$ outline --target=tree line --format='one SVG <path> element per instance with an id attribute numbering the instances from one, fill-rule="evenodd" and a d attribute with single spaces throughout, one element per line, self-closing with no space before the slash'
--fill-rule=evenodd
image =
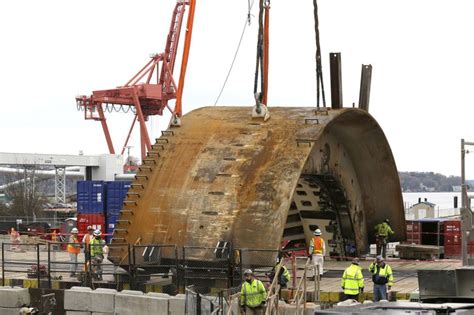
<path id="1" fill-rule="evenodd" d="M 438 173 L 430 172 L 399 172 L 399 174 L 402 191 L 407 192 L 451 192 L 461 185 L 461 178 L 458 176 L 446 176 Z"/>

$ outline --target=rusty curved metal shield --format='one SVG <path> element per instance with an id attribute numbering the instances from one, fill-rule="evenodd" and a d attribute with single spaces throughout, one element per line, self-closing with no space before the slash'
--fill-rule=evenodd
<path id="1" fill-rule="evenodd" d="M 114 242 L 137 244 L 174 244 L 181 246 L 215 247 L 219 241 L 231 242 L 234 248 L 279 249 L 283 239 L 292 242 L 308 240 L 314 228 L 319 227 L 332 250 L 342 255 L 367 252 L 369 243 L 375 240 L 374 225 L 389 218 L 397 240 L 405 237 L 404 213 L 399 179 L 395 163 L 387 140 L 381 128 L 371 115 L 360 109 L 317 110 L 313 108 L 293 107 L 271 108 L 271 118 L 265 122 L 259 119 L 252 119 L 250 107 L 204 107 L 191 112 L 182 118 L 182 127 L 168 129 L 157 141 L 141 168 L 127 198 L 114 234 Z"/>

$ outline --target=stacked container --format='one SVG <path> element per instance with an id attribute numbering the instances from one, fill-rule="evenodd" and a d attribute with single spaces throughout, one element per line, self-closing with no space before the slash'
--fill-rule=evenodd
<path id="1" fill-rule="evenodd" d="M 78 213 L 85 214 L 103 214 L 105 205 L 104 201 L 105 193 L 105 185 L 103 181 L 77 181 L 77 209 Z"/>
<path id="2" fill-rule="evenodd" d="M 77 181 L 77 226 L 80 234 L 87 233 L 87 226 L 91 225 L 94 229 L 98 229 L 105 233 L 107 241 L 111 239 L 112 235 L 125 199 L 132 182 L 126 181 L 111 181 L 107 182 L 101 181 Z"/>
<path id="3" fill-rule="evenodd" d="M 131 182 L 127 181 L 116 181 L 112 182 L 107 182 L 106 191 L 106 208 L 107 240 L 110 240 L 111 238 L 121 210 L 128 191 L 130 187 Z"/>
<path id="4" fill-rule="evenodd" d="M 77 181 L 77 227 L 81 235 L 87 233 L 87 226 L 91 226 L 95 229 L 104 230 L 105 224 L 105 218 L 104 214 L 105 206 L 105 183 L 102 181 Z"/>

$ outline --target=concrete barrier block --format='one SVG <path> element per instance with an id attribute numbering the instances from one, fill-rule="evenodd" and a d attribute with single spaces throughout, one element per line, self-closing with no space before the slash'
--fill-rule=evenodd
<path id="1" fill-rule="evenodd" d="M 0 307 L 11 308 L 19 308 L 23 305 L 30 305 L 30 295 L 28 289 L 24 288 L 14 287 L 0 287 Z"/>
<path id="2" fill-rule="evenodd" d="M 145 294 L 141 291 L 131 290 L 123 290 L 118 293 L 118 294 L 129 295 L 143 295 Z"/>
<path id="3" fill-rule="evenodd" d="M 18 315 L 20 310 L 20 308 L 6 308 L 0 307 L 0 314 L 5 315 Z"/>
<path id="4" fill-rule="evenodd" d="M 118 292 L 116 290 L 112 289 L 99 288 L 91 292 L 91 305 L 89 309 L 91 312 L 104 313 L 113 313 L 115 310 L 115 296 Z"/>
<path id="5" fill-rule="evenodd" d="M 296 305 L 292 304 L 286 304 L 280 303 L 279 306 L 279 314 L 282 315 L 296 315 Z M 307 303 L 306 306 L 306 312 L 302 314 L 307 315 L 313 315 L 315 311 L 320 309 L 320 306 L 313 303 Z M 302 311 L 302 305 L 300 308 L 300 314 Z"/>
<path id="6" fill-rule="evenodd" d="M 87 287 L 73 287 L 70 289 L 64 291 L 64 309 L 70 311 L 86 311 L 86 312 L 90 310 L 91 302 L 92 302 L 91 298 L 92 290 Z"/>
<path id="7" fill-rule="evenodd" d="M 92 311 L 91 315 L 114 315 L 114 312 L 110 313 L 93 312 Z"/>
<path id="8" fill-rule="evenodd" d="M 66 315 L 91 315 L 91 312 L 83 311 L 66 311 Z"/>
<path id="9" fill-rule="evenodd" d="M 169 299 L 167 298 L 153 297 L 141 294 L 135 293 L 130 294 L 124 290 L 116 295 L 115 300 L 115 315 L 129 315 L 146 314 L 169 315 Z"/>
<path id="10" fill-rule="evenodd" d="M 167 298 L 169 299 L 170 297 L 170 295 L 165 293 L 150 292 L 145 295 L 152 297 Z"/>
<path id="11" fill-rule="evenodd" d="M 185 312 L 185 298 L 187 297 L 183 294 L 179 294 L 177 295 L 169 298 L 169 314 L 184 314 Z"/>

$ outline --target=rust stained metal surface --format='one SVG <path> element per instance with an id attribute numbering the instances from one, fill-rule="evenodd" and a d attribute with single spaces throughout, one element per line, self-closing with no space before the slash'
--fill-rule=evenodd
<path id="1" fill-rule="evenodd" d="M 405 236 L 404 215 L 399 178 L 389 145 L 379 125 L 366 111 L 355 109 L 339 109 L 318 113 L 313 108 L 291 107 L 272 108 L 270 120 L 251 119 L 251 109 L 247 107 L 205 107 L 184 115 L 182 126 L 165 133 L 157 142 L 137 177 L 128 197 L 120 218 L 129 222 L 116 228 L 113 241 L 134 244 L 175 244 L 179 246 L 193 246 L 214 247 L 221 240 L 232 242 L 234 248 L 279 249 L 289 214 L 302 178 L 316 176 L 326 191 L 337 190 L 334 198 L 344 198 L 345 219 L 340 217 L 342 233 L 353 240 L 358 253 L 366 252 L 370 241 L 374 239 L 373 226 L 387 218 L 391 220 L 396 235 L 400 240 Z M 310 227 L 300 213 L 301 227 L 292 228 L 301 232 L 306 239 L 311 236 Z M 309 211 L 319 211 L 303 200 Z"/>

